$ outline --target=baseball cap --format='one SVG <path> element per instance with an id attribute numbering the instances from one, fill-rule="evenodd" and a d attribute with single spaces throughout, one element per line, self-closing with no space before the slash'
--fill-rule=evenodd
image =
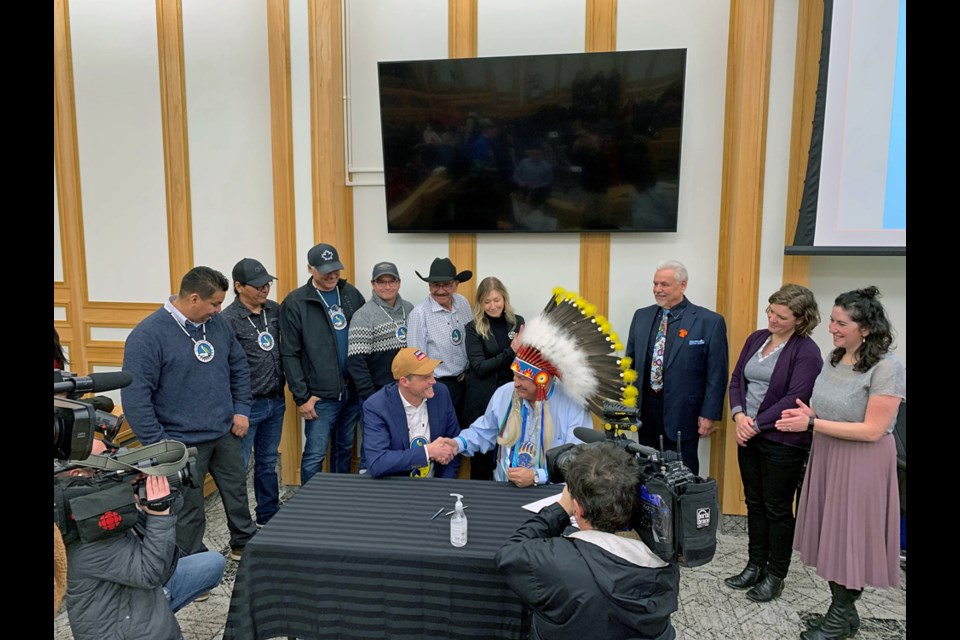
<path id="1" fill-rule="evenodd" d="M 379 262 L 374 266 L 372 274 L 371 280 L 376 280 L 383 275 L 392 275 L 399 280 L 400 278 L 396 264 L 389 262 Z"/>
<path id="2" fill-rule="evenodd" d="M 333 271 L 345 269 L 340 259 L 337 250 L 332 244 L 320 243 L 309 250 L 308 255 L 308 263 L 318 271 L 322 276 Z"/>
<path id="3" fill-rule="evenodd" d="M 395 380 L 412 374 L 421 375 L 430 375 L 434 370 L 443 361 L 429 358 L 428 359 L 427 355 L 418 349 L 412 348 L 401 348 L 393 360 L 391 370 Z"/>
<path id="4" fill-rule="evenodd" d="M 244 258 L 235 265 L 232 272 L 233 280 L 242 284 L 256 287 L 260 287 L 276 279 L 275 276 L 269 274 L 261 262 L 255 259 L 249 258 Z"/>

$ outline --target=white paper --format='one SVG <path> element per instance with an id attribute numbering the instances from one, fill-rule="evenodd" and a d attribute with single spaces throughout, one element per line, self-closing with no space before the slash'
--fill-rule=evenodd
<path id="1" fill-rule="evenodd" d="M 537 501 L 522 506 L 522 508 L 535 513 L 539 513 L 544 507 L 558 502 L 562 496 L 562 492 L 555 495 L 547 497 Z M 580 529 L 574 516 L 570 516 L 570 526 Z M 565 486 L 561 484 L 560 486 Z"/>

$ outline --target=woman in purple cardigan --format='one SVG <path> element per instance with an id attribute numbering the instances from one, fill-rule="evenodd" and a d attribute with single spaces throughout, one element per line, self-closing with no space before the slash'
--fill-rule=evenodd
<path id="1" fill-rule="evenodd" d="M 821 320 L 815 298 L 810 289 L 794 284 L 786 284 L 769 297 L 767 311 L 768 326 L 751 334 L 747 339 L 731 377 L 729 392 L 731 414 L 736 424 L 739 466 L 744 487 L 748 521 L 749 562 L 740 574 L 726 578 L 725 583 L 734 589 L 749 589 L 746 597 L 758 602 L 770 601 L 781 594 L 790 563 L 795 523 L 793 499 L 803 474 L 811 440 L 810 432 L 783 432 L 774 427 L 784 409 L 797 407 L 797 399 L 807 403 L 823 364 L 819 348 L 809 335 Z"/>

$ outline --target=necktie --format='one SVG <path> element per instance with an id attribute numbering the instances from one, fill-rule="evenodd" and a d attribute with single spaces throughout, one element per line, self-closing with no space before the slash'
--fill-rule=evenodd
<path id="1" fill-rule="evenodd" d="M 665 348 L 665 338 L 667 330 L 669 310 L 664 309 L 658 329 L 653 349 L 650 376 L 650 385 L 652 390 L 659 391 L 663 388 L 663 360 Z"/>

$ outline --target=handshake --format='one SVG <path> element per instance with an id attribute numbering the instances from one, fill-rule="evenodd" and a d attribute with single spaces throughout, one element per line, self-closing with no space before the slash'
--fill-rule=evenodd
<path id="1" fill-rule="evenodd" d="M 445 465 L 450 463 L 459 451 L 459 446 L 453 439 L 444 437 L 438 437 L 428 445 L 429 458 L 437 463 Z"/>

